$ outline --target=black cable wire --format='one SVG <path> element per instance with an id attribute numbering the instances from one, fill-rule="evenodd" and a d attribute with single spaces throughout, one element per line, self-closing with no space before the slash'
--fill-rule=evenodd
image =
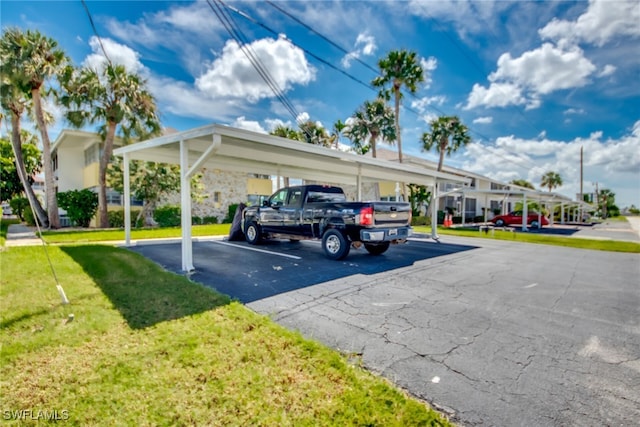
<path id="1" fill-rule="evenodd" d="M 235 24 L 230 16 L 226 15 L 222 6 L 227 6 L 220 0 L 213 0 L 213 5 L 211 0 L 206 0 L 211 9 L 230 35 L 238 44 L 242 51 L 260 76 L 287 110 L 293 117 L 294 121 L 297 122 L 299 115 L 295 108 L 278 86 L 246 40 L 243 34 Z"/>
<path id="2" fill-rule="evenodd" d="M 102 40 L 97 30 L 91 14 L 85 1 L 86 0 L 81 0 L 81 1 L 86 12 L 95 36 L 96 36 L 99 42 L 102 51 L 107 61 L 111 66 L 113 65 L 106 51 L 102 42 Z"/>
<path id="3" fill-rule="evenodd" d="M 265 0 L 265 2 L 274 8 L 290 18 L 310 31 L 314 33 L 327 42 L 348 56 L 350 52 L 330 39 L 299 19 L 271 1 Z M 367 68 L 372 71 L 377 75 L 379 74 L 379 71 L 357 57 L 354 57 L 355 60 Z"/>

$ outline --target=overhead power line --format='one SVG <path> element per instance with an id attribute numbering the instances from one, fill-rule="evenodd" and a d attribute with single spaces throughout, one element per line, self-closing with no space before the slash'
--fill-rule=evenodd
<path id="1" fill-rule="evenodd" d="M 273 2 L 268 0 L 265 0 L 265 2 L 274 8 L 290 18 L 318 36 L 345 54 L 348 55 L 350 52 L 310 26 L 302 21 L 298 18 L 288 12 Z M 361 60 L 360 58 L 354 57 L 354 61 L 355 60 L 370 70 L 377 75 L 379 74 L 379 70 L 374 68 L 367 63 Z"/>
<path id="2" fill-rule="evenodd" d="M 220 0 L 206 0 L 211 9 L 230 35 L 236 42 L 251 64 L 270 89 L 291 115 L 292 115 L 294 122 L 298 121 L 299 114 L 296 110 L 295 107 L 282 91 L 259 58 L 242 32 L 236 25 L 231 16 L 225 13 L 224 7 L 227 6 Z"/>
<path id="3" fill-rule="evenodd" d="M 107 61 L 110 65 L 113 65 L 106 51 L 102 42 L 102 39 L 98 33 L 94 22 L 91 14 L 85 1 L 86 0 L 81 0 L 81 1 L 86 12 L 91 26 L 95 36 L 97 38 L 102 51 Z"/>

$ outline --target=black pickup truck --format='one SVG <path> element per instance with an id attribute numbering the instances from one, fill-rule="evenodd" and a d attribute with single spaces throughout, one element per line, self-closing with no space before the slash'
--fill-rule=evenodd
<path id="1" fill-rule="evenodd" d="M 251 244 L 259 244 L 263 239 L 276 238 L 283 238 L 295 241 L 306 239 L 322 239 L 322 246 L 328 258 L 338 260 L 346 257 L 352 246 L 356 248 L 363 246 L 371 255 L 380 255 L 388 249 L 391 243 L 404 243 L 412 233 L 410 204 L 402 202 L 348 202 L 342 189 L 338 187 L 318 185 L 304 185 L 280 189 L 260 206 L 249 206 L 242 213 L 241 228 L 244 232 L 246 240 Z"/>

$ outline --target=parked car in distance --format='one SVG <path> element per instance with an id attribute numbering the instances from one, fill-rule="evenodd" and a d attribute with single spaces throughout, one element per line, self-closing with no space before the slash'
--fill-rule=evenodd
<path id="1" fill-rule="evenodd" d="M 497 226 L 516 225 L 521 225 L 523 222 L 523 211 L 513 211 L 507 214 L 496 216 L 489 221 L 493 223 Z M 528 212 L 527 219 L 527 224 L 534 228 L 540 228 L 538 227 L 549 225 L 549 221 L 545 216 L 540 214 L 536 212 Z"/>

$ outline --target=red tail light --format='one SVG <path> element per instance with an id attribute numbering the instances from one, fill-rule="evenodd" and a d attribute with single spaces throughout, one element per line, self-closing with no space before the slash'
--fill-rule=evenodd
<path id="1" fill-rule="evenodd" d="M 373 214 L 374 214 L 373 207 L 369 206 L 365 207 L 360 210 L 359 220 L 359 224 L 365 226 L 369 225 L 373 225 L 373 219 L 374 221 Z"/>

